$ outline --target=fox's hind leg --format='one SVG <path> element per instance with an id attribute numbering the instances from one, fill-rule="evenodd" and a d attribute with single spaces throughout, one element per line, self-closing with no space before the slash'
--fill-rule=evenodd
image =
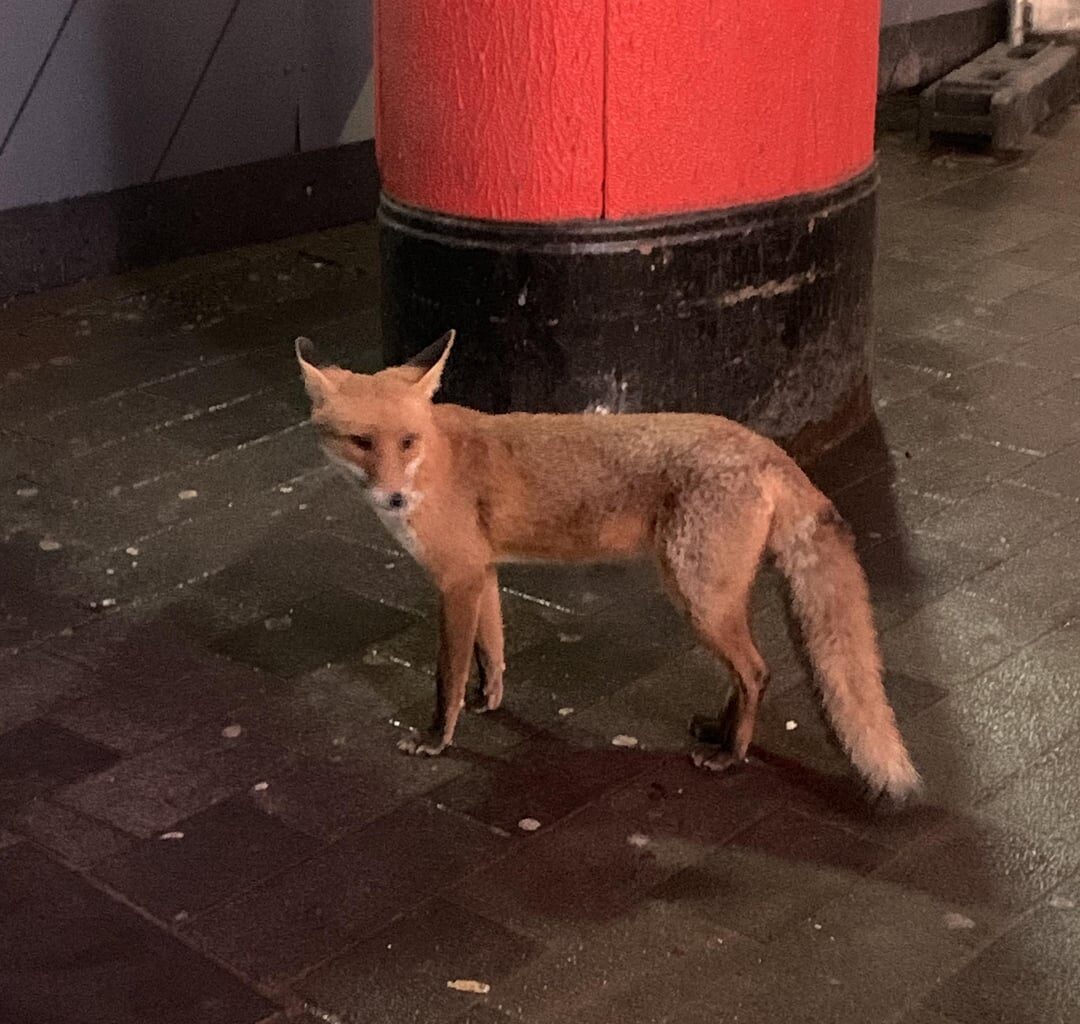
<path id="1" fill-rule="evenodd" d="M 717 728 L 719 744 L 698 744 L 691 753 L 696 765 L 719 771 L 741 763 L 746 757 L 755 727 L 758 708 L 768 682 L 768 669 L 753 641 L 748 620 L 749 593 L 763 553 L 769 527 L 769 512 L 763 503 L 740 501 L 737 515 L 725 515 L 722 503 L 706 517 L 685 515 L 676 509 L 658 537 L 660 564 L 669 587 L 685 610 L 701 641 L 730 666 L 735 678 L 735 692 Z"/>
<path id="2" fill-rule="evenodd" d="M 703 641 L 730 665 L 736 678 L 735 690 L 720 722 L 719 744 L 700 743 L 693 748 L 692 757 L 696 766 L 722 771 L 745 760 L 752 739 L 759 707 L 768 683 L 768 670 L 752 639 L 744 610 L 738 613 L 733 610 L 730 616 L 716 623 L 696 626 Z M 699 732 L 699 736 L 706 738 L 705 732 Z"/>
<path id="3" fill-rule="evenodd" d="M 501 704 L 503 696 L 503 679 L 505 670 L 504 653 L 504 632 L 497 572 L 493 567 L 488 573 L 480 600 L 479 616 L 475 649 L 475 654 L 481 690 L 477 711 L 495 711 Z"/>

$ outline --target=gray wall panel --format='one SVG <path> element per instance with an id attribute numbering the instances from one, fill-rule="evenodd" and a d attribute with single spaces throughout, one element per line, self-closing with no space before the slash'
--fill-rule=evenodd
<path id="1" fill-rule="evenodd" d="M 960 13 L 984 7 L 994 6 L 1000 0 L 882 0 L 881 24 L 882 28 Z"/>
<path id="2" fill-rule="evenodd" d="M 305 69 L 301 84 L 300 105 L 301 142 L 305 150 L 331 147 L 338 144 L 358 98 L 371 71 L 373 62 L 373 17 L 371 0 L 301 0 L 303 17 L 303 64 Z"/>
<path id="3" fill-rule="evenodd" d="M 299 56 L 300 22 L 298 0 L 241 0 L 161 168 L 160 177 L 171 178 L 280 156 L 295 151 L 297 109 L 299 100 Z"/>
<path id="4" fill-rule="evenodd" d="M 0 209 L 124 187 L 150 178 L 183 111 L 231 6 L 231 0 L 79 0 L 0 160 Z"/>
<path id="5" fill-rule="evenodd" d="M 224 0 L 75 0 L 14 0 L 0 0 L 0 141 L 24 100 L 28 101 L 0 158 L 0 210 L 123 188 L 157 178 L 169 178 L 266 159 L 295 151 L 320 149 L 371 136 L 372 0 Z M 58 38 L 57 32 L 70 8 L 71 16 Z M 55 39 L 56 45 L 43 70 L 42 63 Z"/>
<path id="6" fill-rule="evenodd" d="M 72 0 L 41 0 L 29 5 L 22 0 L 0 0 L 0 142 L 8 135 L 12 121 L 49 49 L 55 38 L 64 16 L 72 5 Z"/>

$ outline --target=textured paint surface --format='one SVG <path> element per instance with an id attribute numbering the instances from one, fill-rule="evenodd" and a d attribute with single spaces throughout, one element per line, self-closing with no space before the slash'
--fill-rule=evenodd
<path id="1" fill-rule="evenodd" d="M 681 0 L 676 18 L 670 4 L 652 0 L 609 0 L 606 214 L 615 217 L 724 207 L 827 188 L 865 169 L 872 161 L 879 8 L 878 0 L 785 0 L 737 4 L 715 0 Z"/>
<path id="2" fill-rule="evenodd" d="M 603 146 L 604 0 L 382 0 L 377 4 L 378 90 L 378 142 L 384 186 L 390 194 L 411 203 L 460 215 L 515 220 L 597 217 L 602 211 Z"/>
<path id="3" fill-rule="evenodd" d="M 377 48 L 379 61 L 378 140 L 383 181 L 390 195 L 416 206 L 459 215 L 506 220 L 548 220 L 604 216 L 612 218 L 720 208 L 828 188 L 866 169 L 872 159 L 879 0 L 783 0 L 739 5 L 711 0 L 682 0 L 677 11 L 661 0 L 523 0 L 513 4 L 495 0 L 383 0 L 378 9 Z"/>

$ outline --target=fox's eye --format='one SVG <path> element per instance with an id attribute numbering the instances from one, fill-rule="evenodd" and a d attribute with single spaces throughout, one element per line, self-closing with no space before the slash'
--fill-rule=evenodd
<path id="1" fill-rule="evenodd" d="M 350 435 L 349 441 L 362 451 L 371 451 L 374 446 L 373 438 L 369 435 Z"/>
<path id="2" fill-rule="evenodd" d="M 415 445 L 417 438 L 415 434 L 408 434 L 402 438 L 400 443 L 402 451 L 407 451 Z"/>

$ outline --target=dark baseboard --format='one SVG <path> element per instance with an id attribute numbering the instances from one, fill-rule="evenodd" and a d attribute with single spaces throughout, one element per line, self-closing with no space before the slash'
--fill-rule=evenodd
<path id="1" fill-rule="evenodd" d="M 922 87 L 938 79 L 1003 39 L 1007 28 L 1007 5 L 1005 0 L 999 0 L 989 5 L 930 18 L 884 26 L 880 34 L 878 92 L 883 95 Z"/>
<path id="2" fill-rule="evenodd" d="M 379 186 L 372 140 L 305 153 L 41 205 L 0 211 L 0 299 L 239 245 L 257 243 L 373 218 L 377 207 Z"/>
<path id="3" fill-rule="evenodd" d="M 876 220 L 876 174 L 872 168 L 833 189 L 730 209 L 617 221 L 503 223 L 448 216 L 403 205 L 384 195 L 379 211 L 384 355 L 388 364 L 400 363 L 454 327 L 459 337 L 440 392 L 446 399 L 491 412 L 673 411 L 720 413 L 750 425 L 808 458 L 862 425 L 870 413 L 868 378 Z"/>

